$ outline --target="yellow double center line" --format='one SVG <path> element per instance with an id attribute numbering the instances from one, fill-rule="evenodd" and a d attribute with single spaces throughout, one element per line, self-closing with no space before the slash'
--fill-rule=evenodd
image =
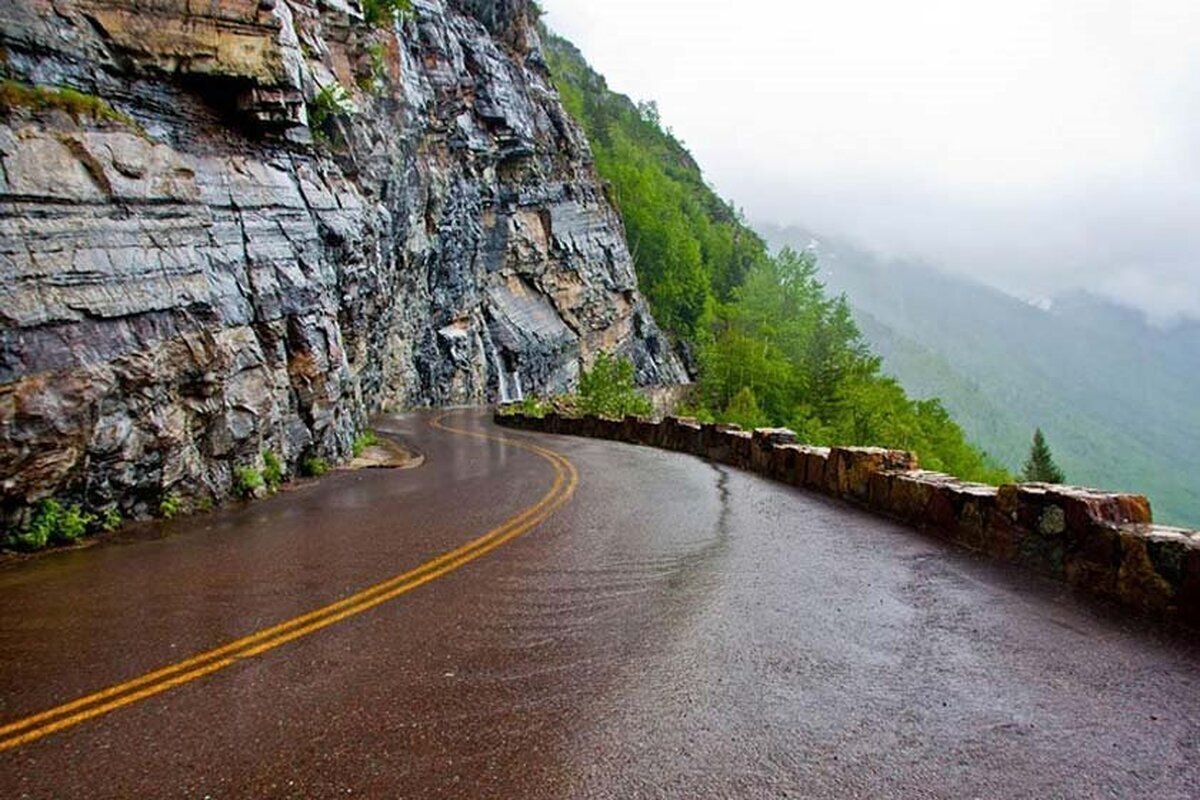
<path id="1" fill-rule="evenodd" d="M 203 677 L 369 610 L 457 569 L 532 529 L 569 500 L 578 483 L 578 475 L 573 465 L 558 453 L 525 441 L 446 426 L 442 416 L 429 422 L 432 427 L 466 436 L 502 442 L 537 454 L 551 463 L 555 471 L 555 479 L 549 491 L 536 503 L 487 533 L 412 570 L 369 587 L 346 598 L 181 661 L 37 714 L 0 726 L 0 751 L 12 749 Z"/>

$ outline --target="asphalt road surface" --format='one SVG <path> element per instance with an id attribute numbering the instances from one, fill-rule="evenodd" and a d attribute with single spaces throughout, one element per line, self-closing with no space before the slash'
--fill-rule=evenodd
<path id="1" fill-rule="evenodd" d="M 369 797 L 608 798 L 939 797 L 952 798 L 1200 798 L 1200 646 L 1190 637 L 1074 595 L 1062 586 L 967 554 L 834 501 L 686 456 L 615 443 L 505 432 L 479 411 L 453 412 L 438 430 L 425 415 L 382 419 L 378 427 L 426 454 L 421 468 L 338 473 L 262 501 L 191 518 L 137 527 L 119 540 L 0 566 L 0 798 L 123 798 Z"/>

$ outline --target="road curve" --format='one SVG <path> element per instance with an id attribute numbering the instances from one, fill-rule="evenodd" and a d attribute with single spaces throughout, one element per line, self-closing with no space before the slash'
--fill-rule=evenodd
<path id="1" fill-rule="evenodd" d="M 528 438 L 498 430 L 479 412 L 455 412 L 440 431 L 423 414 L 384 419 L 380 426 L 427 455 L 420 470 L 340 473 L 264 501 L 194 518 L 140 527 L 116 542 L 0 567 L 0 737 L 13 737 L 153 687 L 159 690 L 0 751 L 0 797 L 948 797 L 1200 797 L 1200 648 L 1192 640 L 1122 612 L 1076 598 L 1059 585 L 972 557 L 827 499 L 686 456 L 607 442 L 546 436 Z M 180 664 L 183 668 L 26 724 L 21 721 Z M 213 663 L 221 666 L 174 685 L 164 681 Z"/>

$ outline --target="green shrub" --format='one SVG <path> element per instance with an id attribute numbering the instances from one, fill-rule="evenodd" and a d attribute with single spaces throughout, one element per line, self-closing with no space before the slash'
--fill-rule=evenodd
<path id="1" fill-rule="evenodd" d="M 300 464 L 300 468 L 301 474 L 307 477 L 319 477 L 329 472 L 330 466 L 327 460 L 318 456 L 310 456 L 303 459 Z"/>
<path id="2" fill-rule="evenodd" d="M 97 521 L 94 515 L 84 511 L 77 505 L 70 505 L 65 508 L 59 529 L 52 540 L 61 543 L 68 543 L 75 542 L 86 534 L 89 528 Z"/>
<path id="3" fill-rule="evenodd" d="M 265 486 L 263 475 L 258 469 L 248 466 L 234 468 L 234 488 L 236 493 L 245 498 L 253 498 L 258 490 Z"/>
<path id="4" fill-rule="evenodd" d="M 362 4 L 364 21 L 373 27 L 380 27 L 391 24 L 400 19 L 405 15 L 414 13 L 411 0 L 363 0 Z"/>
<path id="5" fill-rule="evenodd" d="M 111 533 L 120 527 L 123 522 L 123 518 L 120 512 L 117 508 L 113 507 L 106 510 L 101 514 L 99 523 L 100 530 L 106 533 Z"/>
<path id="6" fill-rule="evenodd" d="M 70 544 L 84 536 L 97 521 L 95 515 L 86 512 L 76 504 L 66 505 L 55 499 L 45 499 L 37 505 L 26 527 L 10 538 L 9 543 L 22 550 L 37 550 L 52 544 Z"/>
<path id="7" fill-rule="evenodd" d="M 267 451 L 263 455 L 264 468 L 262 472 L 263 478 L 268 489 L 272 492 L 277 491 L 284 481 L 284 472 L 282 463 L 274 453 Z"/>
<path id="8" fill-rule="evenodd" d="M 759 427 L 767 427 L 771 421 L 762 411 L 752 390 L 748 387 L 742 387 L 730 402 L 722 416 L 724 421 L 736 424 L 745 430 L 752 430 Z"/>
<path id="9" fill-rule="evenodd" d="M 585 414 L 595 414 L 612 418 L 621 418 L 627 415 L 649 415 L 653 409 L 652 403 L 638 392 L 635 385 L 633 364 L 627 358 L 620 358 L 601 352 L 590 370 L 586 370 L 581 377 L 578 398 L 578 410 Z"/>
<path id="10" fill-rule="evenodd" d="M 552 405 L 533 396 L 527 396 L 519 403 L 502 406 L 499 411 L 503 415 L 510 415 L 521 414 L 528 417 L 538 418 L 542 418 L 552 410 Z"/>
<path id="11" fill-rule="evenodd" d="M 182 500 L 178 494 L 171 492 L 162 498 L 159 508 L 160 516 L 168 520 L 178 515 L 183 510 L 183 504 Z"/>
<path id="12" fill-rule="evenodd" d="M 19 532 L 15 538 L 15 544 L 22 549 L 31 550 L 40 549 L 48 545 L 57 530 L 62 523 L 63 509 L 59 501 L 50 499 L 39 502 L 25 530 Z"/>
<path id="13" fill-rule="evenodd" d="M 328 121 L 336 116 L 350 114 L 355 110 L 353 103 L 347 91 L 341 84 L 334 81 L 321 88 L 312 102 L 308 104 L 308 114 L 309 126 L 314 132 L 322 130 Z"/>
<path id="14" fill-rule="evenodd" d="M 352 443 L 352 453 L 355 458 L 360 457 L 363 451 L 367 448 L 378 444 L 378 437 L 373 431 L 367 430 L 359 434 Z"/>

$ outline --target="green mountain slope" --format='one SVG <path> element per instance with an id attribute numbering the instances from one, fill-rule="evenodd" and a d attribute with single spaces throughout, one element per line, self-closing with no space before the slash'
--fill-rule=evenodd
<path id="1" fill-rule="evenodd" d="M 715 302 L 728 300 L 752 267 L 766 258 L 766 245 L 706 183 L 700 169 L 686 148 L 667 130 L 662 128 L 654 104 L 636 104 L 625 96 L 610 91 L 603 77 L 590 68 L 577 47 L 543 28 L 544 55 L 566 108 L 586 131 L 600 175 L 609 183 L 612 200 L 621 213 L 643 293 L 647 296 L 659 324 L 687 341 L 697 337 L 711 318 Z"/>
<path id="2" fill-rule="evenodd" d="M 844 300 L 827 294 L 810 257 L 792 252 L 770 256 L 761 238 L 743 223 L 736 212 L 710 189 L 688 151 L 662 126 L 654 104 L 638 104 L 612 91 L 572 44 L 544 30 L 545 58 L 567 110 L 581 123 L 594 153 L 596 167 L 623 219 L 640 282 L 657 320 L 674 335 L 700 379 L 698 415 L 729 420 L 748 426 L 771 424 L 792 426 L 806 441 L 822 444 L 853 443 L 915 449 L 926 466 L 976 480 L 997 481 L 1008 478 L 1003 470 L 975 447 L 938 401 L 914 401 L 896 381 L 880 373 L 880 362 L 864 341 Z"/>
<path id="3" fill-rule="evenodd" d="M 885 368 L 917 396 L 937 395 L 972 438 L 1013 469 L 1026 457 L 1033 428 L 1041 426 L 1070 482 L 1143 492 L 1151 497 L 1159 521 L 1200 526 L 1200 326 L 1190 325 L 1163 332 L 1147 325 L 1137 315 L 1085 294 L 1060 298 L 1047 310 L 982 285 L 910 263 L 883 260 L 843 243 L 815 239 L 807 230 L 762 228 L 773 244 L 812 247 L 819 255 L 823 278 L 833 290 L 847 292 L 865 336 L 884 359 Z"/>

